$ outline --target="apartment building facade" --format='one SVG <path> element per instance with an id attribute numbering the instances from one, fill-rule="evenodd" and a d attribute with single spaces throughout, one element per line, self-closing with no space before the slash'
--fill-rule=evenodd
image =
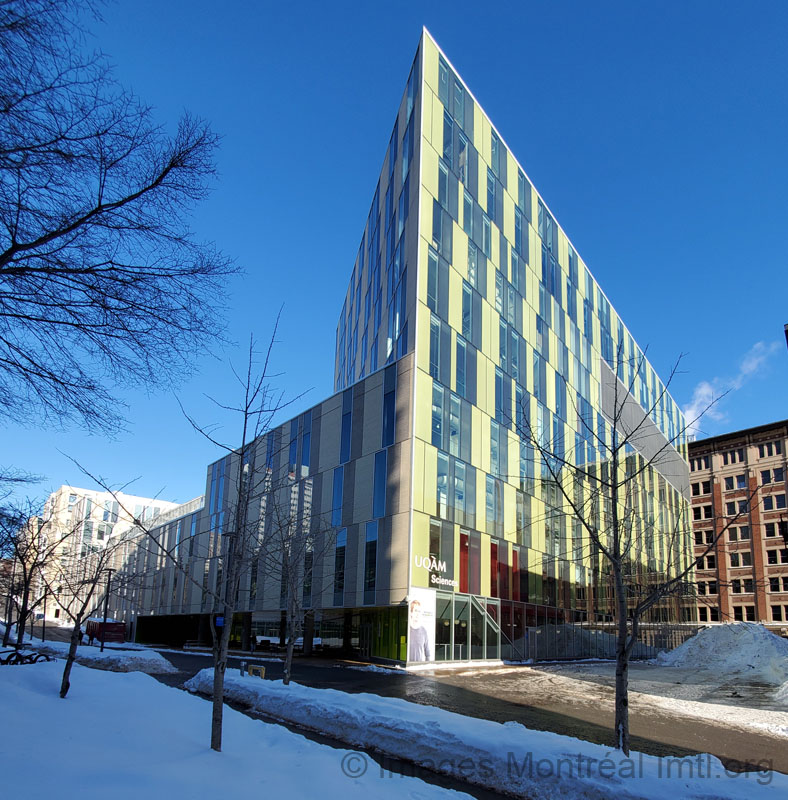
<path id="1" fill-rule="evenodd" d="M 692 558 L 688 525 L 674 551 L 664 547 L 664 532 L 680 530 L 688 514 L 688 478 L 681 412 L 504 140 L 425 29 L 400 103 L 336 330 L 334 395 L 266 434 L 245 456 L 231 455 L 208 467 L 204 505 L 159 531 L 166 553 L 177 549 L 186 566 L 147 553 L 136 566 L 152 576 L 131 607 L 117 609 L 115 615 L 137 614 L 137 633 L 156 640 L 171 637 L 180 624 L 189 639 L 198 637 L 212 608 L 210 589 L 222 578 L 221 551 L 240 475 L 262 471 L 284 494 L 294 531 L 312 526 L 315 544 L 301 562 L 301 601 L 326 640 L 330 630 L 368 656 L 396 661 L 497 659 L 567 654 L 564 640 L 573 625 L 605 623 L 611 620 L 606 566 L 548 473 L 528 430 L 569 470 L 604 468 L 605 442 L 611 442 L 612 395 L 626 396 L 663 456 L 657 464 L 633 447 L 631 461 L 642 465 L 633 501 L 644 528 L 643 568 L 655 574 L 685 568 Z M 240 616 L 256 627 L 276 623 L 286 602 L 283 571 L 264 567 L 262 560 L 247 570 L 238 600 Z M 243 518 L 259 527 L 261 554 L 271 539 L 273 508 L 283 507 L 261 489 Z M 658 609 L 668 620 L 673 606 Z"/>
<path id="2" fill-rule="evenodd" d="M 176 507 L 176 503 L 119 492 L 99 491 L 63 485 L 49 495 L 44 505 L 38 528 L 38 535 L 43 538 L 41 550 L 47 549 L 47 542 L 57 543 L 46 567 L 50 582 L 54 584 L 58 572 L 73 570 L 80 560 L 99 550 L 106 548 L 110 542 L 133 527 L 135 519 L 150 522 L 161 513 Z M 56 594 L 49 606 L 51 616 L 57 619 L 65 616 Z"/>
<path id="3" fill-rule="evenodd" d="M 742 621 L 759 622 L 777 631 L 788 626 L 788 522 L 786 470 L 786 447 L 788 443 L 788 419 L 689 443 L 691 496 L 695 555 L 698 560 L 696 571 L 699 622 L 725 622 Z"/>

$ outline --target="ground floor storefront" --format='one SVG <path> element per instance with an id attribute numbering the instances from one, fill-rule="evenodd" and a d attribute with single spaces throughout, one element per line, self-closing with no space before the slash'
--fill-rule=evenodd
<path id="1" fill-rule="evenodd" d="M 590 621 L 586 612 L 449 591 L 412 588 L 407 600 L 396 606 L 306 611 L 298 629 L 296 644 L 298 652 L 359 658 L 363 660 L 404 664 L 482 661 L 541 661 L 589 658 L 614 658 L 616 633 L 613 620 L 603 618 Z M 140 616 L 132 633 L 137 642 L 181 647 L 190 644 L 211 646 L 210 614 Z M 285 647 L 287 623 L 282 610 L 236 613 L 231 621 L 230 647 L 243 650 Z M 671 650 L 697 631 L 697 624 L 643 622 L 633 653 L 634 658 L 651 658 L 661 650 Z"/>

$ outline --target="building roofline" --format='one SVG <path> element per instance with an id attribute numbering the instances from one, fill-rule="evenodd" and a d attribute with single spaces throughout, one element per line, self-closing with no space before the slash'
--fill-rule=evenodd
<path id="1" fill-rule="evenodd" d="M 626 323 L 597 278 L 573 242 L 540 192 L 509 144 L 485 110 L 450 59 L 437 42 L 435 38 L 423 24 L 419 47 L 423 47 L 423 39 L 427 36 L 459 80 L 480 111 L 484 115 L 497 136 L 526 178 L 556 225 L 564 236 L 566 240 L 591 276 L 597 289 L 607 300 L 619 321 L 630 336 L 648 366 L 652 368 L 657 379 L 662 386 L 664 392 L 673 402 L 676 409 L 681 417 L 685 422 L 683 409 L 670 390 L 670 385 L 663 380 L 660 373 L 648 357 L 648 345 L 642 347 Z M 788 342 L 788 328 L 785 335 Z M 423 71 L 420 79 L 423 81 Z"/>
<path id="2" fill-rule="evenodd" d="M 730 432 L 699 440 L 692 441 L 688 443 L 690 449 L 715 443 L 742 437 L 742 436 L 766 433 L 776 428 L 788 426 L 788 419 L 784 419 L 761 425 Z"/>

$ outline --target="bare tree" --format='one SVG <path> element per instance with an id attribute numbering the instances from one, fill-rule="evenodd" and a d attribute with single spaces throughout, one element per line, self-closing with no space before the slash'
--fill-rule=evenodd
<path id="1" fill-rule="evenodd" d="M 240 445 L 220 441 L 210 429 L 200 425 L 184 411 L 187 418 L 196 431 L 228 454 L 223 461 L 224 476 L 230 486 L 222 522 L 216 531 L 219 535 L 218 552 L 219 574 L 216 585 L 216 599 L 210 625 L 213 642 L 214 676 L 211 739 L 211 749 L 221 751 L 224 684 L 233 615 L 238 607 L 242 577 L 255 568 L 260 552 L 260 521 L 252 510 L 254 499 L 264 492 L 270 473 L 270 464 L 262 450 L 264 435 L 272 429 L 274 417 L 291 403 L 271 387 L 271 356 L 279 321 L 277 317 L 272 336 L 266 349 L 260 354 L 255 348 L 254 337 L 250 338 L 247 363 L 242 373 L 231 368 L 241 396 L 240 402 L 229 404 L 215 402 L 217 406 L 236 415 L 240 423 Z"/>
<path id="2" fill-rule="evenodd" d="M 602 417 L 593 418 L 590 403 L 568 397 L 563 401 L 577 417 L 578 437 L 572 447 L 542 418 L 532 421 L 527 406 L 518 410 L 515 431 L 525 446 L 532 449 L 535 468 L 541 471 L 543 490 L 552 495 L 553 514 L 570 514 L 584 543 L 574 554 L 590 560 L 599 577 L 608 581 L 612 589 L 612 611 L 615 627 L 615 724 L 616 747 L 630 754 L 628 671 L 630 657 L 639 639 L 640 627 L 648 612 L 671 598 L 690 597 L 694 564 L 691 529 L 685 500 L 687 465 L 682 449 L 686 431 L 697 419 L 663 433 L 655 422 L 679 365 L 677 361 L 665 384 L 652 394 L 644 408 L 635 398 L 636 376 L 645 374 L 645 355 L 625 362 L 620 349 L 611 367 L 603 361 L 600 394 Z M 738 513 L 719 526 L 700 559 L 713 550 L 717 541 L 739 517 Z"/>
<path id="3" fill-rule="evenodd" d="M 53 520 L 35 513 L 37 509 L 29 502 L 22 507 L 0 509 L 0 550 L 11 563 L 11 574 L 8 579 L 8 613 L 3 645 L 8 645 L 11 629 L 10 610 L 16 608 L 17 635 L 16 648 L 22 647 L 25 627 L 28 618 L 51 595 L 45 574 L 54 568 L 62 548 L 74 531 L 73 527 L 67 530 L 57 530 Z"/>
<path id="4" fill-rule="evenodd" d="M 56 570 L 48 570 L 42 573 L 48 589 L 56 597 L 58 604 L 72 624 L 70 643 L 60 687 L 60 697 L 65 699 L 70 688 L 71 671 L 82 639 L 82 626 L 84 621 L 99 610 L 104 596 L 101 591 L 107 582 L 108 572 L 116 569 L 117 554 L 129 537 L 129 530 L 112 536 L 102 545 L 91 546 L 86 549 L 73 547 L 69 554 L 60 558 Z M 131 580 L 127 574 L 125 580 Z"/>
<path id="5" fill-rule="evenodd" d="M 302 479 L 292 470 L 298 465 L 288 464 L 275 481 L 272 469 L 268 469 L 264 477 L 260 499 L 260 512 L 261 540 L 258 553 L 252 555 L 250 569 L 257 570 L 270 577 L 280 577 L 280 602 L 284 609 L 286 650 L 283 683 L 287 686 L 291 680 L 294 649 L 299 637 L 303 637 L 305 651 L 307 647 L 305 617 L 312 597 L 314 569 L 335 546 L 336 530 L 330 525 L 330 516 L 314 512 L 313 504 L 313 480 L 308 477 Z"/>
<path id="6" fill-rule="evenodd" d="M 89 52 L 79 20 L 97 9 L 93 0 L 0 0 L 0 418 L 73 420 L 95 429 L 112 430 L 119 422 L 113 385 L 167 385 L 184 374 L 195 354 L 222 329 L 218 317 L 230 263 L 212 244 L 197 242 L 185 221 L 195 205 L 206 196 L 213 173 L 217 138 L 203 122 L 187 115 L 181 119 L 173 137 L 155 123 L 150 109 L 117 84 L 103 55 Z"/>

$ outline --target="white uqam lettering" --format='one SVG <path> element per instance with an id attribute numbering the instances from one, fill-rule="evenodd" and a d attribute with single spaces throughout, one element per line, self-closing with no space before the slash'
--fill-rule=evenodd
<path id="1" fill-rule="evenodd" d="M 434 556 L 428 556 L 414 555 L 414 562 L 416 567 L 423 567 L 431 571 L 445 573 L 447 570 L 446 562 L 437 560 Z"/>

